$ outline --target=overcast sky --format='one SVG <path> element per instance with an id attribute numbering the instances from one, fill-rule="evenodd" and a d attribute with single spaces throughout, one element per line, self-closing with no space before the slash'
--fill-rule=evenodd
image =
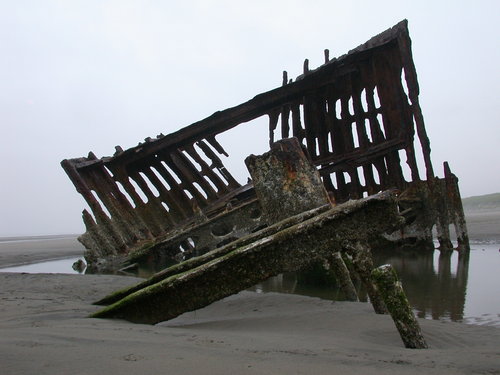
<path id="1" fill-rule="evenodd" d="M 462 197 L 500 192 L 499 69 L 500 1 L 350 1 L 346 0 L 226 1 L 31 0 L 0 0 L 0 123 L 1 137 L 0 160 L 0 236 L 83 233 L 81 214 L 85 204 L 59 165 L 61 159 L 85 156 L 91 149 L 99 157 L 113 154 L 115 144 L 127 149 L 149 136 L 169 133 L 220 110 L 236 105 L 281 84 L 283 69 L 293 78 L 301 73 L 303 60 L 309 57 L 311 69 L 322 64 L 324 48 L 330 49 L 330 56 L 339 56 L 403 19 L 408 19 L 421 91 L 421 104 L 431 142 L 433 163 L 438 176 L 442 176 L 442 162 L 447 160 L 460 181 Z M 242 155 L 264 151 L 267 138 L 245 126 L 237 138 L 222 141 L 230 153 Z M 241 158 L 230 168 L 238 177 L 247 174 Z"/>

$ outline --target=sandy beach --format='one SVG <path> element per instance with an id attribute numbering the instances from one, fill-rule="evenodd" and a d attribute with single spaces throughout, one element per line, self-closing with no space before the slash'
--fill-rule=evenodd
<path id="1" fill-rule="evenodd" d="M 67 257 L 76 257 L 83 256 L 84 248 L 77 240 L 75 235 L 68 235 L 64 236 L 49 236 L 0 238 L 0 268 L 12 267 L 26 264 Z"/>
<path id="2" fill-rule="evenodd" d="M 171 374 L 500 374 L 500 329 L 458 323 L 418 319 L 430 349 L 422 350 L 405 349 L 390 316 L 376 315 L 368 303 L 334 302 L 308 297 L 287 294 L 243 292 L 196 311 L 184 314 L 173 320 L 153 326 L 136 324 L 117 320 L 88 319 L 88 315 L 99 308 L 91 303 L 114 290 L 137 282 L 139 279 L 124 276 L 0 273 L 0 353 L 1 373 L 6 375 L 17 374 Z M 0 242 L 0 267 L 61 257 L 81 255 L 83 250 L 73 237 L 61 239 L 40 239 L 32 243 L 11 241 Z M 486 240 L 489 232 L 498 235 L 498 219 L 479 217 L 470 220 L 471 237 Z M 485 233 L 474 233 L 474 227 L 485 220 L 490 224 Z"/>
<path id="3" fill-rule="evenodd" d="M 399 374 L 492 374 L 500 372 L 500 330 L 456 323 L 419 320 L 430 348 L 426 350 L 404 349 L 390 317 L 373 314 L 370 304 L 362 303 L 337 303 L 303 296 L 244 292 L 157 326 L 139 325 L 122 321 L 91 319 L 85 317 L 97 308 L 91 302 L 114 289 L 138 281 L 132 278 L 112 276 L 96 276 L 0 274 L 1 290 L 0 333 L 0 349 L 3 374 L 98 374 L 109 373 L 132 374 Z"/>

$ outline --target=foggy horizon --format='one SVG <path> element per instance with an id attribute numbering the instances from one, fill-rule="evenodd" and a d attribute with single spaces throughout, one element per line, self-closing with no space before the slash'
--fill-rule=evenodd
<path id="1" fill-rule="evenodd" d="M 257 1 L 247 5 L 226 1 L 188 1 L 178 4 L 149 1 L 74 1 L 69 3 L 53 0 L 39 2 L 27 0 L 0 5 L 0 44 L 4 53 L 0 66 L 0 75 L 3 86 L 0 103 L 1 126 L 3 145 L 0 149 L 2 182 L 1 192 L 0 237 L 59 234 L 79 234 L 85 231 L 80 212 L 87 206 L 59 164 L 61 160 L 86 156 L 90 150 L 100 157 L 113 155 L 117 144 L 125 150 L 161 133 L 166 135 L 209 116 L 214 112 L 238 105 L 261 93 L 281 86 L 283 69 L 294 79 L 301 74 L 304 59 L 309 59 L 310 70 L 323 64 L 323 49 L 329 49 L 331 58 L 340 56 L 402 20 L 408 19 L 413 55 L 420 87 L 420 102 L 432 150 L 431 154 L 436 176 L 443 177 L 442 163 L 447 160 L 459 181 L 462 198 L 500 192 L 500 134 L 497 122 L 499 75 L 498 31 L 500 4 L 494 1 L 454 2 L 452 6 L 425 1 L 408 5 L 395 1 L 367 2 L 318 1 L 311 4 L 294 1 Z M 223 161 L 234 176 L 242 182 L 247 174 L 242 158 L 251 153 L 258 154 L 267 151 L 267 130 L 256 138 L 257 129 L 268 126 L 256 120 L 217 137 L 230 155 L 239 159 L 239 163 Z"/>

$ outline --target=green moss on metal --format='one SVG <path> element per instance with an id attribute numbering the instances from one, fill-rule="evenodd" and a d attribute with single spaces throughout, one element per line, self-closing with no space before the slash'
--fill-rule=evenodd
<path id="1" fill-rule="evenodd" d="M 304 221 L 325 211 L 332 206 L 326 205 L 289 218 L 252 234 L 243 237 L 231 243 L 202 255 L 185 261 L 170 267 L 157 273 L 148 279 L 136 285 L 122 289 L 113 293 L 94 303 L 97 305 L 109 305 L 125 297 L 130 294 L 160 281 L 171 276 L 193 269 L 212 260 L 222 256 L 238 248 L 258 240 L 273 233 L 278 232 L 283 229 Z"/>
<path id="2" fill-rule="evenodd" d="M 272 276 L 284 272 L 298 270 L 315 261 L 328 258 L 335 249 L 339 249 L 345 241 L 356 241 L 360 238 L 368 240 L 386 230 L 393 229 L 400 221 L 395 203 L 389 195 L 383 195 L 341 208 L 333 209 L 286 228 L 278 226 L 279 230 L 245 245 L 232 250 L 208 262 L 176 275 L 170 276 L 161 281 L 133 293 L 103 310 L 92 315 L 93 317 L 110 318 L 122 318 L 135 322 L 152 324 L 173 318 L 185 312 L 203 307 L 217 300 L 238 292 Z M 361 225 L 364 220 L 368 223 L 376 223 L 371 225 Z"/>
<path id="3" fill-rule="evenodd" d="M 421 332 L 420 327 L 416 319 L 406 296 L 403 290 L 401 282 L 399 281 L 395 270 L 389 265 L 384 265 L 377 268 L 372 271 L 372 277 L 381 295 L 406 347 L 409 348 L 428 348 Z"/>

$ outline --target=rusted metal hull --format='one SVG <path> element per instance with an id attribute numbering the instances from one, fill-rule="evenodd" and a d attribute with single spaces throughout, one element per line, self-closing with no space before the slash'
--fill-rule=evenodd
<path id="1" fill-rule="evenodd" d="M 386 236 L 387 243 L 400 244 L 432 241 L 432 228 L 436 226 L 441 248 L 451 248 L 449 224 L 455 225 L 461 248 L 468 249 L 467 233 L 456 178 L 446 165 L 444 180 L 435 177 L 430 155 L 430 146 L 419 102 L 419 90 L 406 20 L 346 54 L 331 61 L 325 53 L 325 64 L 312 71 L 304 63 L 304 73 L 294 81 L 289 80 L 285 72 L 282 86 L 258 95 L 247 102 L 220 112 L 169 135 L 155 137 L 125 151 L 117 146 L 114 156 L 98 158 L 91 152 L 87 157 L 63 160 L 61 164 L 90 209 L 82 212 L 87 231 L 79 239 L 87 249 L 85 256 L 90 269 L 115 269 L 137 260 L 157 261 L 162 257 L 181 259 L 205 253 L 270 224 L 262 215 L 252 183 L 243 184 L 235 180 L 221 160 L 228 155 L 216 136 L 248 121 L 264 116 L 269 118 L 269 133 L 260 135 L 268 138 L 271 145 L 279 139 L 295 137 L 306 150 L 312 163 L 318 170 L 330 200 L 340 203 L 372 195 L 388 189 L 397 189 L 401 210 L 414 213 L 414 219 L 404 228 Z M 418 159 L 423 160 L 424 169 L 419 169 Z"/>

